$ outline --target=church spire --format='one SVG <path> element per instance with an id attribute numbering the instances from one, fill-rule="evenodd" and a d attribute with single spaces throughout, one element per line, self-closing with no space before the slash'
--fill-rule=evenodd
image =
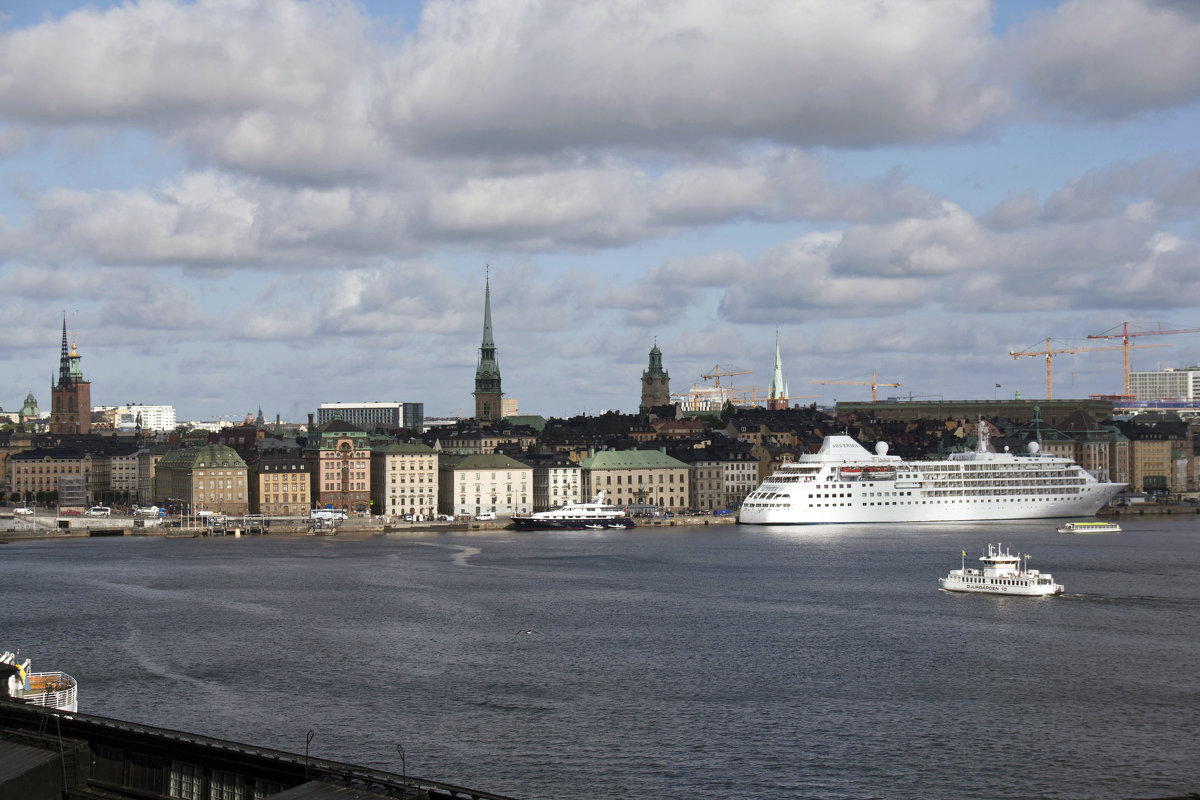
<path id="1" fill-rule="evenodd" d="M 65 388 L 72 383 L 70 354 L 68 348 L 68 339 L 66 325 L 66 317 L 64 310 L 63 317 L 59 380 L 59 385 Z"/>
<path id="2" fill-rule="evenodd" d="M 475 389 L 474 393 L 476 409 L 475 418 L 483 420 L 499 419 L 502 415 L 501 404 L 502 393 L 500 372 L 496 358 L 496 348 L 493 338 L 492 322 L 490 304 L 490 273 L 485 278 L 485 300 L 483 334 L 475 379 Z"/>
<path id="3" fill-rule="evenodd" d="M 787 384 L 783 374 L 779 343 L 779 332 L 777 326 L 776 333 L 776 342 L 773 371 L 769 387 L 767 407 L 772 410 L 779 409 L 787 409 L 789 400 Z"/>

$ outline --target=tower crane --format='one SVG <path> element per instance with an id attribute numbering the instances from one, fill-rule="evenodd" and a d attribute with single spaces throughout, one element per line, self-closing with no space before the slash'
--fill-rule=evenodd
<path id="1" fill-rule="evenodd" d="M 1096 335 L 1089 335 L 1087 339 L 1122 339 L 1121 348 L 1124 352 L 1123 364 L 1124 386 L 1124 395 L 1131 395 L 1129 352 L 1131 348 L 1130 337 L 1149 335 L 1165 335 L 1200 332 L 1200 328 L 1179 329 L 1171 330 L 1163 330 L 1160 323 L 1157 330 L 1139 331 L 1128 331 L 1129 322 L 1123 322 L 1121 333 L 1104 333 Z"/>
<path id="2" fill-rule="evenodd" d="M 895 387 L 899 387 L 901 383 L 881 383 L 876 380 L 876 374 L 873 370 L 872 377 L 872 381 L 868 382 L 862 381 L 836 380 L 810 380 L 809 383 L 814 384 L 833 384 L 856 385 L 870 385 L 872 394 L 872 403 L 875 403 L 877 399 L 877 388 L 880 386 Z"/>
<path id="3" fill-rule="evenodd" d="M 1052 357 L 1056 355 L 1122 349 L 1122 346 L 1084 347 L 1074 348 L 1050 349 L 1051 338 L 1047 338 L 1045 350 L 1029 351 L 1009 351 L 1009 355 L 1016 360 L 1023 356 L 1044 356 L 1046 360 L 1046 400 L 1052 400 Z M 1126 346 L 1126 393 L 1128 393 L 1128 343 Z M 1142 348 L 1161 347 L 1170 345 L 1143 345 Z"/>
<path id="4" fill-rule="evenodd" d="M 734 370 L 722 372 L 719 368 L 719 364 L 714 366 L 713 374 L 702 374 L 701 378 L 707 380 L 714 380 L 714 388 L 721 388 L 720 379 L 723 376 L 729 376 L 745 374 L 750 374 L 752 370 Z"/>

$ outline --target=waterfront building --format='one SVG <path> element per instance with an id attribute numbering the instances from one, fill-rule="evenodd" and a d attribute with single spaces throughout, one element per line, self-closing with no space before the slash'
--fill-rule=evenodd
<path id="1" fill-rule="evenodd" d="M 683 511 L 691 508 L 689 488 L 689 465 L 658 450 L 603 450 L 590 455 L 579 464 L 583 472 L 584 496 L 592 497 L 602 490 L 606 492 L 606 502 L 616 505 L 653 505 L 664 511 Z"/>
<path id="2" fill-rule="evenodd" d="M 649 353 L 648 367 L 643 373 L 641 380 L 642 386 L 639 407 L 639 413 L 647 413 L 653 408 L 670 405 L 669 376 L 668 371 L 664 370 L 662 364 L 662 353 L 655 342 Z"/>
<path id="3" fill-rule="evenodd" d="M 217 443 L 168 451 L 158 462 L 155 473 L 154 502 L 160 505 L 183 503 L 182 511 L 189 513 L 208 511 L 231 516 L 245 515 L 249 509 L 246 462 L 231 448 Z"/>
<path id="4" fill-rule="evenodd" d="M 789 400 L 789 394 L 786 381 L 783 374 L 779 344 L 779 335 L 777 327 L 776 334 L 776 343 L 772 377 L 769 385 L 767 403 L 767 410 L 779 410 L 788 408 Z"/>
<path id="5" fill-rule="evenodd" d="M 534 455 L 524 460 L 532 467 L 533 493 L 533 511 L 538 512 L 558 508 L 569 503 L 578 503 L 587 500 L 582 494 L 582 471 L 578 464 L 564 453 L 553 452 L 545 455 Z"/>
<path id="6" fill-rule="evenodd" d="M 423 403 L 417 402 L 330 402 L 320 404 L 317 409 L 316 420 L 320 426 L 337 418 L 350 423 L 370 432 L 382 432 L 402 429 L 420 433 L 424 427 L 424 416 Z"/>
<path id="7" fill-rule="evenodd" d="M 430 517 L 438 511 L 438 451 L 420 443 L 394 443 L 372 449 L 370 460 L 373 509 L 375 513 L 392 516 L 419 515 Z"/>
<path id="8" fill-rule="evenodd" d="M 489 421 L 501 418 L 503 414 L 501 378 L 496 356 L 496 347 L 493 340 L 492 324 L 490 304 L 490 277 L 485 280 L 485 301 L 483 334 L 475 378 L 475 419 L 483 421 Z"/>
<path id="9" fill-rule="evenodd" d="M 142 506 L 149 506 L 154 503 L 155 495 L 155 477 L 157 466 L 164 455 L 172 449 L 169 445 L 162 444 L 151 447 L 142 447 L 137 453 L 138 467 L 138 478 L 135 504 Z"/>
<path id="10" fill-rule="evenodd" d="M 62 504 L 65 499 L 60 492 L 60 479 L 67 478 L 83 488 L 83 497 L 71 499 L 70 505 L 77 507 L 89 504 L 93 498 L 87 492 L 91 479 L 93 464 L 93 456 L 77 446 L 27 450 L 9 455 L 7 461 L 9 486 L 13 498 L 19 498 L 29 502 L 50 503 L 54 497 Z"/>
<path id="11" fill-rule="evenodd" d="M 250 498 L 250 511 L 270 517 L 306 516 L 311 506 L 311 477 L 306 461 L 297 453 L 270 453 L 260 457 L 249 466 Z"/>
<path id="12" fill-rule="evenodd" d="M 51 414 L 49 431 L 53 434 L 87 434 L 91 428 L 90 382 L 84 379 L 81 367 L 81 357 L 73 342 L 68 352 L 68 345 L 65 314 L 64 313 L 58 383 L 51 386 Z"/>
<path id="13" fill-rule="evenodd" d="M 1142 414 L 1130 420 L 1116 423 L 1130 443 L 1130 471 L 1129 490 L 1138 492 L 1155 491 L 1181 492 L 1187 490 L 1187 459 L 1192 450 L 1189 426 L 1175 414 Z"/>
<path id="14" fill-rule="evenodd" d="M 710 512 L 717 509 L 725 508 L 724 499 L 724 466 L 715 450 L 710 446 L 697 448 L 683 448 L 673 451 L 674 456 L 690 465 L 689 480 L 690 508 L 702 512 Z"/>
<path id="15" fill-rule="evenodd" d="M 531 513 L 532 507 L 533 469 L 527 465 L 505 455 L 495 453 L 469 455 L 460 457 L 444 456 L 440 459 L 438 488 L 439 512 L 448 514 L 473 516 L 482 513 L 491 513 L 501 516 Z"/>
<path id="16" fill-rule="evenodd" d="M 736 509 L 749 494 L 754 491 L 765 477 L 759 474 L 759 462 L 753 452 L 753 446 L 737 442 L 731 442 L 715 446 L 723 470 L 722 481 L 723 498 L 721 508 Z"/>
<path id="17" fill-rule="evenodd" d="M 110 499 L 115 502 L 128 503 L 137 501 L 139 482 L 139 448 L 136 442 L 127 441 L 115 443 L 107 448 L 108 474 L 107 497 L 105 491 L 98 494 L 101 500 Z"/>
<path id="18" fill-rule="evenodd" d="M 351 423 L 336 419 L 316 427 L 308 435 L 303 451 L 303 457 L 311 473 L 312 498 L 316 507 L 328 506 L 353 512 L 369 513 L 371 500 L 370 441 L 367 433 Z"/>

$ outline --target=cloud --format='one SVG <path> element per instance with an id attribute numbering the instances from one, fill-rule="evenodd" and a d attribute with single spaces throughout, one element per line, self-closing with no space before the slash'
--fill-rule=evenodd
<path id="1" fill-rule="evenodd" d="M 803 145 L 865 146 L 887 142 L 917 142 L 973 131 L 1006 109 L 1006 91 L 987 82 L 984 67 L 991 49 L 989 5 L 981 0 L 955 3 L 897 2 L 885 4 L 856 0 L 832 4 L 812 0 L 783 4 L 627 0 L 613 4 L 550 4 L 505 0 L 431 3 L 425 8 L 417 36 L 397 60 L 390 110 L 393 127 L 406 146 L 433 151 L 556 150 L 580 146 L 672 147 L 717 139 L 761 139 Z"/>
<path id="2" fill-rule="evenodd" d="M 1200 18 L 1192 4 L 1162 2 L 1158 0 L 1069 0 L 1048 14 L 1037 17 L 1022 29 L 1014 43 L 1017 62 L 1023 65 L 1025 88 L 1034 100 L 1050 110 L 1088 118 L 1119 119 L 1134 114 L 1193 103 L 1200 98 Z"/>

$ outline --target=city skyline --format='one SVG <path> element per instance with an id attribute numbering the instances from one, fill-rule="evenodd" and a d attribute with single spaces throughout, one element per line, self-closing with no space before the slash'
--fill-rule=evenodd
<path id="1" fill-rule="evenodd" d="M 5 289 L 0 407 L 16 409 L 29 391 L 48 408 L 64 312 L 96 405 L 174 404 L 181 420 L 263 413 L 298 421 L 324 401 L 422 401 L 428 416 L 471 415 L 487 278 L 498 367 L 521 413 L 549 416 L 637 410 L 648 352 L 656 343 L 676 394 L 715 370 L 753 370 L 731 382 L 766 395 L 778 336 L 785 380 L 797 403 L 870 400 L 873 373 L 882 397 L 1044 397 L 1045 362 L 1008 352 L 1112 346 L 1089 333 L 1200 327 L 1200 171 L 1194 139 L 1200 124 L 1200 9 L 1162 2 L 815 2 L 754 6 L 701 2 L 548 5 L 522 2 L 99 2 L 8 3 L 0 20 L 0 283 Z M 1120 351 L 1062 354 L 1053 361 L 1055 399 L 1122 391 Z M 1196 364 L 1200 333 L 1138 340 L 1172 347 L 1133 353 L 1133 370 Z"/>

